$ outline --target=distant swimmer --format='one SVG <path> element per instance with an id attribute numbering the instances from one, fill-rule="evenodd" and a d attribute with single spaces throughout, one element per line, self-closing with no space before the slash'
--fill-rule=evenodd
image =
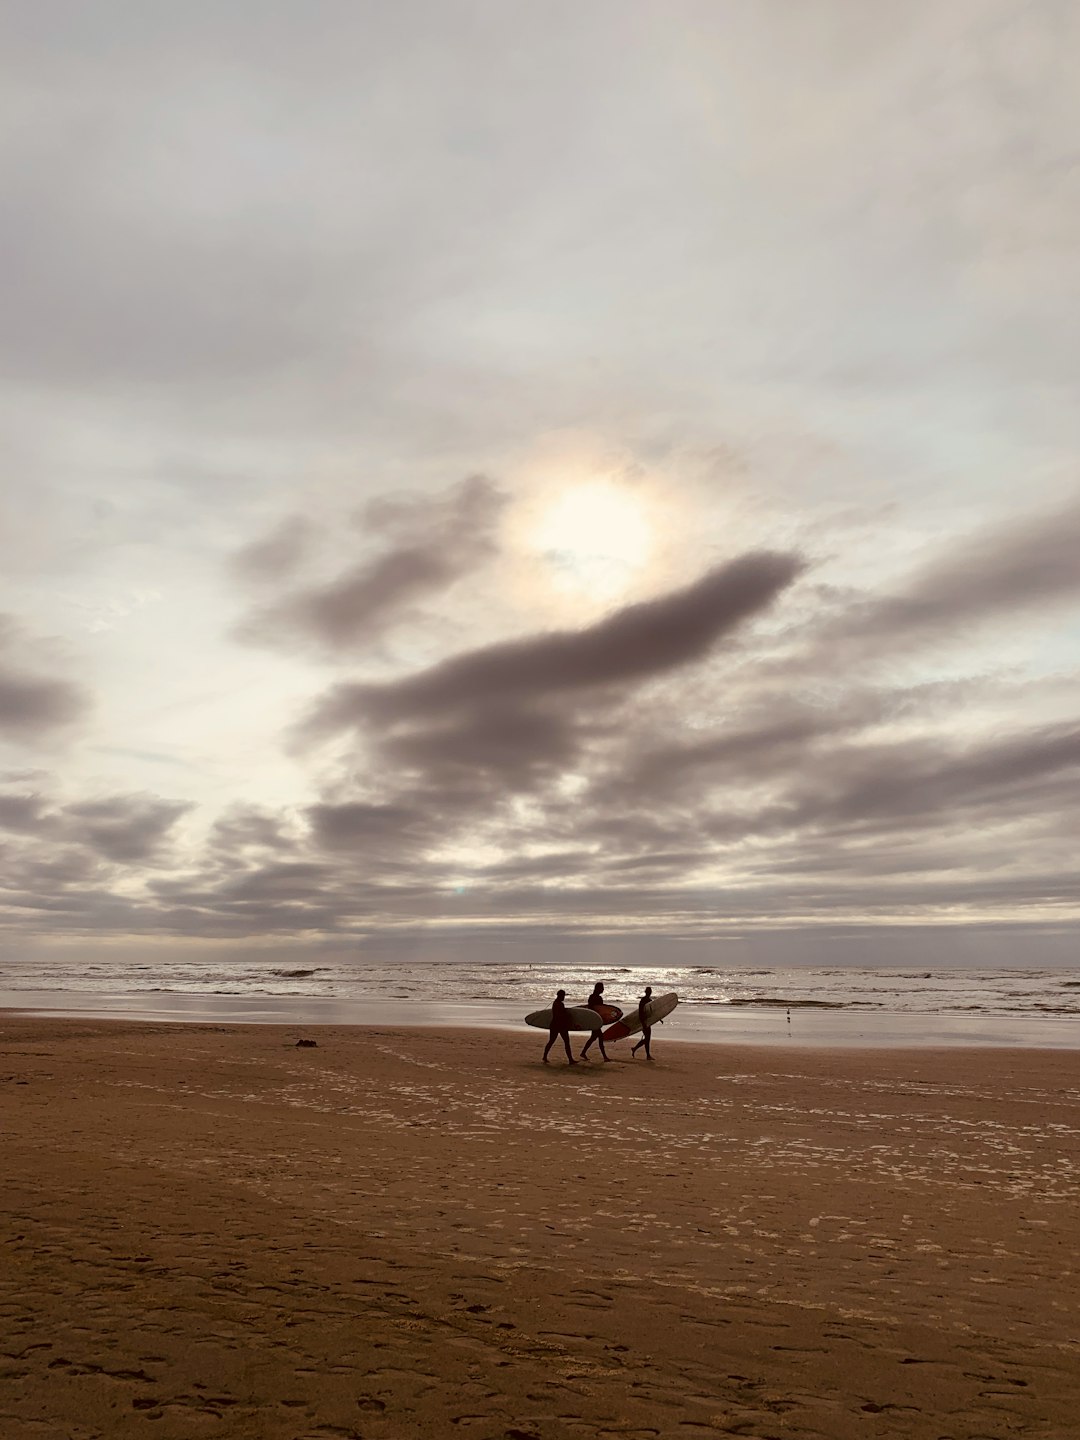
<path id="1" fill-rule="evenodd" d="M 607 1056 L 602 1035 L 601 1028 L 596 1028 L 590 1035 L 581 1053 L 581 1059 L 586 1059 L 589 1050 L 594 1043 L 599 1043 L 600 1052 L 605 1062 L 611 1061 L 611 1057 Z M 604 984 L 600 982 L 596 982 L 587 1002 L 587 1008 L 591 1009 L 602 1015 Z M 614 1013 L 618 1015 L 617 1009 Z"/>
<path id="2" fill-rule="evenodd" d="M 652 987 L 646 987 L 643 995 L 640 999 L 638 1005 L 638 1017 L 642 1031 L 642 1039 L 632 1047 L 631 1055 L 634 1056 L 639 1048 L 644 1048 L 647 1059 L 652 1060 L 650 1045 L 651 1039 L 651 1025 L 646 1022 L 646 1009 L 652 998 Z"/>
<path id="3" fill-rule="evenodd" d="M 548 1041 L 543 1054 L 543 1063 L 549 1064 L 548 1055 L 558 1038 L 562 1038 L 568 1063 L 573 1065 L 578 1063 L 572 1055 L 569 1037 L 569 1018 L 565 1001 L 565 990 L 559 989 L 552 1006 L 552 1015 Z"/>

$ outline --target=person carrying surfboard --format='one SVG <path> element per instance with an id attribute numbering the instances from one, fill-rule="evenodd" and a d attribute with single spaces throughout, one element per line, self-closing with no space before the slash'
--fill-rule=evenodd
<path id="1" fill-rule="evenodd" d="M 638 1018 L 641 1025 L 642 1039 L 632 1047 L 631 1054 L 633 1058 L 638 1049 L 644 1047 L 647 1060 L 652 1060 L 650 1047 L 651 1035 L 651 1026 L 646 1021 L 646 1008 L 651 1000 L 652 988 L 647 986 L 638 1004 Z"/>
<path id="2" fill-rule="evenodd" d="M 569 1037 L 569 1019 L 565 1002 L 565 990 L 559 989 L 552 1006 L 552 1015 L 548 1041 L 543 1054 L 543 1063 L 549 1064 L 548 1056 L 557 1039 L 561 1036 L 565 1049 L 568 1063 L 573 1065 L 578 1063 L 572 1055 Z"/>
<path id="3" fill-rule="evenodd" d="M 592 991 L 586 1003 L 587 1007 L 600 1014 L 603 1019 L 603 1008 L 604 1010 L 603 994 L 604 986 L 602 982 L 596 982 Z M 581 1052 L 580 1059 L 585 1060 L 589 1050 L 593 1044 L 598 1042 L 603 1059 L 606 1063 L 612 1059 L 606 1053 L 601 1031 L 599 1028 L 592 1031 Z"/>

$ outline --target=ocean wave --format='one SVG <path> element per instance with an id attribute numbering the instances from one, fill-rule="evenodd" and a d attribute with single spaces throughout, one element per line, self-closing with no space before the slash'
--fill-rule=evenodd
<path id="1" fill-rule="evenodd" d="M 310 969 L 273 969 L 269 971 L 270 975 L 280 978 L 307 978 L 321 972 L 325 972 L 329 967 L 317 967 Z"/>
<path id="2" fill-rule="evenodd" d="M 805 999 L 791 999 L 783 997 L 741 997 L 732 999 L 726 1002 L 732 1006 L 757 1006 L 795 1008 L 847 1008 L 846 1002 Z"/>

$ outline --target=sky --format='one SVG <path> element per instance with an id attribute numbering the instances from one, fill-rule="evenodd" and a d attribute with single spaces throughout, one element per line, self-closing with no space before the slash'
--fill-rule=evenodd
<path id="1" fill-rule="evenodd" d="M 1065 0 L 969 0 L 876 7 L 857 0 L 311 0 L 9 1 L 0 12 L 0 288 L 0 955 L 248 958 L 260 955 L 522 959 L 622 954 L 667 963 L 1066 963 L 1078 955 L 1080 788 L 1080 94 L 1074 82 L 1080 12 Z"/>

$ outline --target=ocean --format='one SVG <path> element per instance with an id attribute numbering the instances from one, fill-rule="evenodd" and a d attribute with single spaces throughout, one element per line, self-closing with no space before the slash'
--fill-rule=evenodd
<path id="1" fill-rule="evenodd" d="M 38 1012 L 175 1021 L 317 1024 L 429 1024 L 520 1027 L 525 1013 L 549 1002 L 556 989 L 565 987 L 571 1001 L 583 1001 L 596 979 L 605 982 L 605 998 L 629 1010 L 648 983 L 656 994 L 676 991 L 682 1003 L 657 1037 L 728 1043 L 893 1046 L 1006 1045 L 1080 1049 L 1080 969 L 876 969 L 859 967 L 751 969 L 693 966 L 621 966 L 604 974 L 567 964 L 439 963 L 404 961 L 388 964 L 310 961 L 289 966 L 276 959 L 232 963 L 99 961 L 83 966 L 38 956 L 29 961 L 0 960 L 0 1007 Z"/>

